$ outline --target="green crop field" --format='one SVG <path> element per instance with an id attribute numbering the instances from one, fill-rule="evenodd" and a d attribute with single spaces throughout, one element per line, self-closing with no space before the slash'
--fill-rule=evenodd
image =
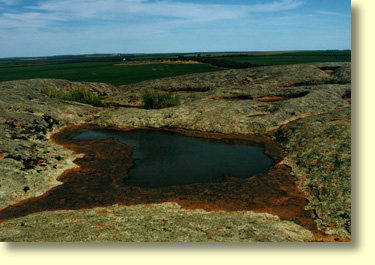
<path id="1" fill-rule="evenodd" d="M 213 58 L 220 60 L 224 60 L 233 61 L 239 63 L 248 63 L 262 65 L 276 65 L 291 64 L 304 63 L 327 62 L 351 62 L 351 51 L 297 51 L 293 52 L 265 53 L 242 54 L 236 55 L 218 56 Z"/>
<path id="2" fill-rule="evenodd" d="M 152 54 L 106 54 L 84 55 L 71 55 L 33 58 L 6 58 L 0 59 L 0 81 L 4 81 L 39 78 L 60 79 L 66 79 L 72 81 L 102 82 L 117 85 L 131 84 L 147 80 L 196 73 L 217 71 L 230 68 L 242 68 L 271 65 L 324 62 L 351 62 L 351 50 L 328 50 L 326 51 L 298 51 L 276 52 L 222 52 L 218 53 Z M 181 61 L 196 61 L 202 63 L 181 63 Z"/>
<path id="3" fill-rule="evenodd" d="M 166 77 L 188 74 L 205 72 L 218 71 L 219 69 L 206 64 L 167 64 L 163 63 L 155 64 L 125 65 L 118 65 L 118 63 L 108 62 L 88 62 L 84 63 L 73 63 L 51 64 L 31 66 L 11 67 L 0 68 L 0 81 L 40 78 L 59 79 L 66 79 L 72 81 L 102 82 L 117 85 L 131 84 L 143 81 Z"/>

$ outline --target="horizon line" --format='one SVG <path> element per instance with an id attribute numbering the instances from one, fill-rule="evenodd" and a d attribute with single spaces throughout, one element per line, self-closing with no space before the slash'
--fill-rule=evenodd
<path id="1" fill-rule="evenodd" d="M 45 58 L 65 56 L 78 56 L 101 55 L 108 55 L 106 56 L 113 55 L 111 56 L 120 55 L 154 55 L 161 54 L 159 55 L 172 54 L 199 54 L 222 53 L 247 53 L 278 52 L 288 52 L 311 51 L 351 51 L 350 47 L 347 49 L 320 49 L 314 50 L 310 49 L 304 50 L 303 49 L 299 50 L 275 50 L 253 51 L 208 51 L 176 52 L 150 52 L 152 53 L 145 52 L 123 53 L 119 52 L 99 53 L 67 54 L 46 55 L 34 56 L 20 56 L 4 57 L 0 57 L 0 59 L 12 59 L 35 58 Z"/>

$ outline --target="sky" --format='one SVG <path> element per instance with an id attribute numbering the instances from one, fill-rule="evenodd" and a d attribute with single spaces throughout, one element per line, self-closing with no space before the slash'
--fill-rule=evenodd
<path id="1" fill-rule="evenodd" d="M 30 57 L 75 54 L 110 53 L 167 53 L 241 51 L 323 50 L 332 49 L 351 49 L 351 0 L 178 0 L 34 0 L 0 0 L 0 57 Z"/>

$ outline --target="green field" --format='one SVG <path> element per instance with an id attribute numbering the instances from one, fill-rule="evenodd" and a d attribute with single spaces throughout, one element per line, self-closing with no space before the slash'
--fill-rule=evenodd
<path id="1" fill-rule="evenodd" d="M 206 64 L 161 64 L 121 65 L 115 65 L 119 63 L 107 62 L 89 62 L 87 63 L 75 63 L 53 64 L 30 66 L 14 67 L 0 68 L 0 81 L 40 78 L 57 79 L 65 79 L 73 81 L 101 82 L 116 85 L 132 84 L 143 81 L 166 77 L 188 74 L 222 70 Z"/>
<path id="2" fill-rule="evenodd" d="M 216 59 L 232 61 L 239 63 L 249 63 L 263 65 L 278 65 L 291 64 L 304 63 L 327 62 L 351 62 L 351 51 L 301 51 L 299 52 L 287 52 L 273 53 L 269 54 L 265 53 L 244 54 L 213 57 Z"/>
<path id="3" fill-rule="evenodd" d="M 152 54 L 106 54 L 84 55 L 72 55 L 31 58 L 6 58 L 0 59 L 0 81 L 4 81 L 39 78 L 60 79 L 66 79 L 72 81 L 102 82 L 117 85 L 131 84 L 147 80 L 196 73 L 209 72 L 232 68 L 235 69 L 271 65 L 324 62 L 351 62 L 351 50 L 328 50 L 326 51 L 298 51 L 276 52 L 222 52 L 218 53 Z M 201 62 L 200 64 L 179 63 L 179 61 L 194 61 Z M 173 63 L 165 61 L 178 61 Z M 124 57 L 127 64 L 124 64 Z"/>

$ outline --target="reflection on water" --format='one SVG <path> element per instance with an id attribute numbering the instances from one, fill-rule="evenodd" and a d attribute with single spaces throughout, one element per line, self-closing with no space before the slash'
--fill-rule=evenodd
<path id="1" fill-rule="evenodd" d="M 249 142 L 229 139 L 222 140 L 203 138 L 189 137 L 178 133 L 158 130 L 143 130 L 121 131 L 102 129 L 95 129 L 84 131 L 73 139 L 104 139 L 112 137 L 126 144 L 135 146 L 132 156 L 135 160 L 135 165 L 129 171 L 129 178 L 124 181 L 129 185 L 153 188 L 176 185 L 181 185 L 194 183 L 215 182 L 222 181 L 225 175 L 240 178 L 247 178 L 255 174 L 266 172 L 273 163 L 272 159 L 263 153 L 265 148 L 255 146 L 251 146 Z"/>

